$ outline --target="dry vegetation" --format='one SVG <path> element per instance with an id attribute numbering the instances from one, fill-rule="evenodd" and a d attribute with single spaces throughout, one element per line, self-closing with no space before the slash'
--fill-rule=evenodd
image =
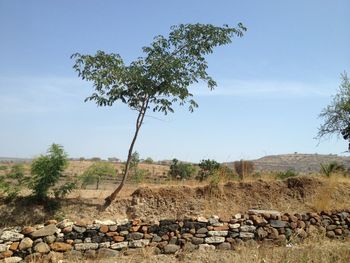
<path id="1" fill-rule="evenodd" d="M 103 212 L 99 210 L 103 200 L 115 186 L 105 181 L 100 190 L 84 189 L 78 189 L 61 201 L 59 207 L 47 207 L 30 203 L 24 198 L 20 198 L 14 203 L 9 204 L 0 198 L 0 222 L 1 226 L 18 224 L 27 225 L 38 223 L 50 218 L 60 219 L 65 218 L 89 222 L 93 219 L 112 219 L 128 217 L 136 217 L 148 220 L 158 220 L 164 218 L 206 216 L 216 214 L 224 218 L 239 212 L 244 212 L 251 208 L 270 209 L 293 213 L 298 212 L 342 209 L 350 207 L 350 178 L 339 174 L 334 174 L 328 178 L 317 174 L 293 177 L 277 181 L 275 173 L 260 173 L 258 177 L 249 177 L 241 181 L 223 176 L 224 179 L 220 180 L 214 184 L 209 180 L 202 182 L 194 180 L 184 180 L 180 181 L 163 178 L 157 181 L 151 178 L 162 176 L 169 170 L 168 166 L 148 164 L 141 164 L 139 168 L 149 170 L 151 177 L 142 183 L 129 182 L 123 190 L 117 201 Z M 273 262 L 350 262 L 350 240 L 328 240 L 321 237 L 315 237 L 302 243 L 297 243 L 287 247 L 262 244 L 250 243 L 236 247 L 234 251 L 197 251 L 190 253 L 180 253 L 176 255 L 154 255 L 150 249 L 125 251 L 124 255 L 118 258 L 118 262 L 246 262 L 262 263 Z M 67 172 L 67 176 L 78 176 L 92 163 L 87 161 L 70 162 Z M 112 260 L 102 259 L 98 262 L 115 262 Z M 27 174 L 29 171 L 29 164 L 25 164 Z M 81 262 L 71 258 L 69 262 Z"/>

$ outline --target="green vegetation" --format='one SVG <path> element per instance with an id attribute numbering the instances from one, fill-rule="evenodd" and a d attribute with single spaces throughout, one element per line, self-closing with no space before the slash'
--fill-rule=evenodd
<path id="1" fill-rule="evenodd" d="M 333 98 L 331 104 L 324 108 L 320 115 L 320 117 L 324 119 L 324 123 L 319 127 L 318 135 L 317 136 L 319 139 L 325 136 L 335 135 L 342 136 L 345 141 L 346 139 L 349 143 L 348 148 L 350 151 L 350 82 L 346 72 L 341 75 L 341 83 L 337 94 Z"/>
<path id="2" fill-rule="evenodd" d="M 291 169 L 286 170 L 288 171 L 281 172 L 283 171 L 276 173 L 276 179 L 280 179 L 281 180 L 292 177 L 298 176 L 298 173 Z"/>
<path id="3" fill-rule="evenodd" d="M 181 179 L 181 180 L 190 178 L 195 174 L 196 170 L 196 168 L 192 165 L 188 163 L 179 162 L 177 159 L 173 159 L 170 168 L 169 174 L 171 177 L 172 178 L 177 179 Z"/>
<path id="4" fill-rule="evenodd" d="M 52 193 L 57 197 L 62 197 L 71 191 L 75 188 L 75 183 L 70 182 L 56 186 L 59 183 L 63 176 L 63 172 L 67 165 L 67 154 L 64 152 L 63 147 L 57 144 L 52 144 L 48 150 L 47 155 L 42 155 L 33 161 L 31 168 L 31 173 L 32 177 L 30 178 L 28 186 L 33 191 L 33 195 L 37 201 L 43 201 L 47 200 L 49 195 Z"/>
<path id="5" fill-rule="evenodd" d="M 116 170 L 114 166 L 110 163 L 104 162 L 95 162 L 84 171 L 80 178 L 81 182 L 81 187 L 84 188 L 88 185 L 96 184 L 96 191 L 97 189 L 98 191 L 101 180 L 108 178 L 115 177 L 116 175 Z"/>
<path id="6" fill-rule="evenodd" d="M 84 101 L 93 101 L 99 106 L 110 106 L 119 101 L 126 104 L 129 108 L 138 112 L 136 123 L 135 132 L 130 145 L 122 181 L 112 194 L 105 199 L 105 206 L 109 205 L 115 198 L 124 185 L 128 174 L 134 146 L 147 111 L 160 112 L 166 114 L 174 111 L 173 103 L 178 102 L 181 106 L 187 104 L 190 113 L 199 105 L 192 99 L 193 95 L 187 90 L 192 84 L 203 80 L 211 90 L 216 86 L 216 82 L 207 73 L 207 62 L 205 56 L 213 52 L 213 48 L 231 43 L 233 36 L 242 37 L 246 29 L 240 22 L 236 28 L 226 25 L 219 27 L 208 24 L 182 24 L 172 27 L 168 37 L 156 36 L 150 46 L 143 47 L 144 56 L 126 65 L 119 54 L 108 54 L 100 50 L 94 55 L 83 55 L 78 53 L 71 55 L 75 61 L 74 68 L 83 80 L 91 81 L 95 90 L 91 96 L 87 97 Z"/>
<path id="7" fill-rule="evenodd" d="M 22 164 L 17 164 L 12 166 L 10 171 L 5 175 L 4 176 L 0 176 L 0 191 L 1 191 L 6 194 L 8 200 L 11 200 L 17 197 L 19 193 L 22 189 L 25 181 L 26 179 L 24 175 L 24 168 Z"/>
<path id="8" fill-rule="evenodd" d="M 197 178 L 201 181 L 202 181 L 213 175 L 219 170 L 220 166 L 220 164 L 214 160 L 206 159 L 208 160 L 202 160 L 199 164 L 200 171 L 199 172 Z"/>
<path id="9" fill-rule="evenodd" d="M 8 169 L 8 166 L 2 165 L 0 165 L 0 171 L 4 171 Z"/>
<path id="10" fill-rule="evenodd" d="M 320 168 L 320 173 L 326 176 L 326 177 L 330 177 L 333 173 L 340 172 L 344 173 L 345 172 L 345 168 L 344 165 L 340 164 L 339 164 L 335 161 L 334 161 L 327 164 L 320 164 L 321 170 Z"/>
<path id="11" fill-rule="evenodd" d="M 147 164 L 153 164 L 154 162 L 152 158 L 148 157 L 143 161 L 143 162 Z"/>

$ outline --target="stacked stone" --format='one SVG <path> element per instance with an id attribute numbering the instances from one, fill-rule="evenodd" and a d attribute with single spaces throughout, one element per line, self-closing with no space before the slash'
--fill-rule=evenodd
<path id="1" fill-rule="evenodd" d="M 0 262 L 16 262 L 45 257 L 54 262 L 66 256 L 83 256 L 91 258 L 99 257 L 116 257 L 121 250 L 151 247 L 155 253 L 173 254 L 181 249 L 185 251 L 216 249 L 233 249 L 236 245 L 246 241 L 253 240 L 257 242 L 270 242 L 282 244 L 289 240 L 304 239 L 311 233 L 315 231 L 323 233 L 330 238 L 342 238 L 350 236 L 350 216 L 349 211 L 343 211 L 297 214 L 284 214 L 274 211 L 251 210 L 245 214 L 237 214 L 227 219 L 220 218 L 216 215 L 209 218 L 199 217 L 194 219 L 174 220 L 163 220 L 152 224 L 136 220 L 122 220 L 116 221 L 108 220 L 102 221 L 96 220 L 91 224 L 85 224 L 81 222 L 73 222 L 67 219 L 58 223 L 54 220 L 50 220 L 43 225 L 37 225 L 33 227 L 17 227 L 0 229 Z"/>

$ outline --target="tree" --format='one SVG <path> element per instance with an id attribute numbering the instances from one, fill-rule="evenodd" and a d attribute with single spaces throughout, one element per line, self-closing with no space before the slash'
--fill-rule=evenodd
<path id="1" fill-rule="evenodd" d="M 201 160 L 201 162 L 199 164 L 200 170 L 198 174 L 199 180 L 202 181 L 207 178 L 211 175 L 215 173 L 220 168 L 220 164 L 214 160 L 206 159 L 208 160 Z"/>
<path id="2" fill-rule="evenodd" d="M 49 148 L 46 155 L 42 155 L 33 161 L 31 167 L 31 171 L 32 177 L 31 177 L 28 185 L 30 189 L 32 189 L 34 197 L 39 201 L 45 201 L 48 197 L 50 188 L 54 187 L 58 183 L 62 177 L 65 169 L 68 163 L 67 155 L 64 151 L 63 147 L 57 144 L 52 144 Z M 68 193 L 75 188 L 75 183 L 69 182 L 53 189 L 53 193 L 56 197 L 60 197 Z"/>
<path id="3" fill-rule="evenodd" d="M 215 47 L 231 43 L 233 36 L 242 37 L 246 29 L 240 22 L 236 28 L 226 25 L 219 27 L 208 24 L 181 24 L 177 26 L 173 26 L 167 38 L 161 35 L 155 37 L 150 46 L 142 47 L 145 55 L 126 65 L 119 54 L 108 54 L 100 50 L 94 55 L 83 55 L 77 52 L 71 56 L 75 61 L 74 68 L 83 80 L 91 81 L 95 90 L 85 101 L 93 101 L 99 106 L 112 106 L 115 102 L 120 101 L 137 112 L 136 125 L 129 149 L 122 181 L 112 194 L 105 199 L 105 206 L 109 205 L 115 198 L 124 185 L 129 171 L 130 162 L 134 146 L 145 116 L 148 110 L 165 113 L 174 112 L 173 104 L 177 102 L 181 105 L 188 104 L 188 108 L 191 113 L 199 105 L 192 99 L 193 95 L 188 90 L 190 85 L 201 80 L 206 83 L 211 90 L 215 87 L 216 83 L 207 73 L 207 62 L 204 56 L 211 53 Z"/>
<path id="4" fill-rule="evenodd" d="M 105 162 L 95 162 L 87 168 L 81 176 L 82 186 L 84 189 L 87 185 L 96 184 L 96 191 L 97 189 L 98 191 L 101 180 L 110 177 L 112 177 L 116 175 L 116 171 L 113 166 L 112 164 Z"/>
<path id="5" fill-rule="evenodd" d="M 173 159 L 170 167 L 169 174 L 172 178 L 181 179 L 187 179 L 189 178 L 195 173 L 196 169 L 194 166 L 188 163 L 179 162 L 177 159 Z"/>
<path id="6" fill-rule="evenodd" d="M 325 108 L 323 110 L 319 116 L 324 119 L 324 123 L 319 127 L 317 138 L 334 135 L 341 136 L 349 142 L 348 147 L 350 151 L 350 82 L 346 72 L 341 75 L 341 83 L 337 94 L 333 98 L 332 102 Z"/>

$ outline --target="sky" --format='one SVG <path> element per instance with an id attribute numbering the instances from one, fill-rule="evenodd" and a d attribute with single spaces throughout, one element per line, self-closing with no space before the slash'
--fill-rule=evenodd
<path id="1" fill-rule="evenodd" d="M 208 72 L 219 84 L 213 92 L 201 83 L 190 88 L 200 107 L 190 114 L 185 108 L 175 107 L 175 113 L 166 116 L 153 113 L 147 116 L 140 132 L 135 148 L 142 158 L 150 157 L 156 160 L 176 158 L 182 160 L 198 162 L 202 159 L 213 159 L 222 162 L 244 159 L 253 159 L 268 155 L 292 153 L 346 154 L 347 142 L 336 137 L 320 141 L 314 139 L 322 120 L 317 115 L 329 104 L 339 88 L 341 72 L 350 72 L 350 1 L 346 0 L 268 0 L 264 1 L 254 0 L 243 1 L 229 0 L 181 0 L 175 1 L 153 0 L 105 1 L 90 0 L 58 1 L 30 0 L 0 0 L 0 156 L 9 157 L 32 158 L 44 153 L 52 143 L 61 144 L 70 157 L 115 157 L 125 160 L 134 129 L 136 114 L 123 104 L 116 104 L 111 107 L 98 107 L 92 102 L 84 103 L 84 99 L 93 92 L 92 84 L 79 79 L 72 67 L 74 62 L 70 57 L 73 53 L 94 54 L 98 50 L 120 54 L 127 64 L 142 55 L 142 47 L 150 44 L 156 35 L 168 35 L 171 26 L 183 23 L 207 23 L 219 26 L 226 24 L 234 26 L 241 21 L 248 29 L 243 38 L 235 38 L 231 44 L 216 49 L 207 59 L 209 65 Z"/>

